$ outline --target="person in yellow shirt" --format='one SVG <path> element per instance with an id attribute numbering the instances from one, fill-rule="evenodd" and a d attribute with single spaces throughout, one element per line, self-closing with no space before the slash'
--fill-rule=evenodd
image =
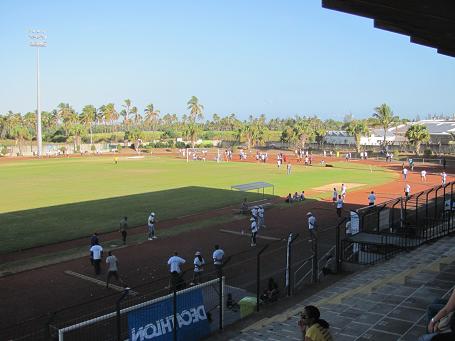
<path id="1" fill-rule="evenodd" d="M 302 332 L 303 340 L 306 341 L 334 341 L 329 330 L 329 324 L 326 320 L 320 319 L 320 312 L 318 308 L 314 306 L 310 305 L 304 308 L 300 315 L 301 319 L 299 320 L 298 324 Z"/>

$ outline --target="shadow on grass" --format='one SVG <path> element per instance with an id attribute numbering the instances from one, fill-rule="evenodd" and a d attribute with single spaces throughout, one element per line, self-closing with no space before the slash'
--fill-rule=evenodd
<path id="1" fill-rule="evenodd" d="M 130 227 L 145 225 L 150 211 L 156 212 L 158 229 L 161 221 L 176 218 L 182 218 L 182 223 L 185 223 L 185 216 L 232 205 L 239 207 L 245 197 L 250 201 L 258 200 L 263 198 L 262 193 L 252 192 L 244 192 L 192 186 L 165 190 L 111 198 L 12 212 L 0 214 L 0 232 L 2 236 L 2 241 L 0 245 L 0 253 L 4 253 L 89 236 L 94 232 L 108 232 L 118 230 L 120 219 L 127 215 Z M 277 197 L 266 193 L 264 198 L 273 199 Z"/>

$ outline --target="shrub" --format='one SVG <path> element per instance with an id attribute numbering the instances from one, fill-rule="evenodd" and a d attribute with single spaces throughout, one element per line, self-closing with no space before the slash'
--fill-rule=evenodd
<path id="1" fill-rule="evenodd" d="M 176 141 L 175 147 L 181 149 L 181 148 L 185 148 L 186 146 L 187 145 L 183 142 L 179 141 L 177 143 Z"/>
<path id="2" fill-rule="evenodd" d="M 122 145 L 118 144 L 120 145 L 117 145 L 117 151 L 120 153 L 122 150 Z"/>
<path id="3" fill-rule="evenodd" d="M 0 145 L 0 155 L 4 156 L 5 155 L 8 153 L 8 150 L 6 146 L 2 145 Z"/>
<path id="4" fill-rule="evenodd" d="M 398 150 L 394 150 L 393 153 L 393 155 L 394 159 L 398 159 L 400 154 Z"/>
<path id="5" fill-rule="evenodd" d="M 424 156 L 428 156 L 427 157 L 432 155 L 432 150 L 428 148 L 424 150 Z"/>
<path id="6" fill-rule="evenodd" d="M 95 152 L 96 151 L 96 147 L 93 143 L 90 148 L 92 152 Z"/>

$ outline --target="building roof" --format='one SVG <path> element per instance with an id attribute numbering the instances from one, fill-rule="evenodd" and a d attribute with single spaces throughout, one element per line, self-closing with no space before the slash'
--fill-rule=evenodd
<path id="1" fill-rule="evenodd" d="M 450 56 L 455 57 L 455 1 L 451 0 L 339 0 L 322 0 L 322 7 L 374 19 L 374 27 L 409 36 L 412 43 L 428 46 L 437 49 L 438 53 Z"/>

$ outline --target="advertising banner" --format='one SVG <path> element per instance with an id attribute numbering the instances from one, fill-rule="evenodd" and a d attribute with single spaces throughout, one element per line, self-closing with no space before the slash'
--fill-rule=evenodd
<path id="1" fill-rule="evenodd" d="M 128 313 L 128 319 L 129 341 L 143 341 L 147 340 L 160 341 L 173 340 L 173 331 L 174 327 L 173 312 L 173 299 L 172 296 L 163 300 L 132 311 Z M 203 300 L 202 289 L 198 288 L 184 293 L 177 296 L 177 334 L 178 340 L 196 341 L 206 336 L 210 333 L 210 327 Z"/>

